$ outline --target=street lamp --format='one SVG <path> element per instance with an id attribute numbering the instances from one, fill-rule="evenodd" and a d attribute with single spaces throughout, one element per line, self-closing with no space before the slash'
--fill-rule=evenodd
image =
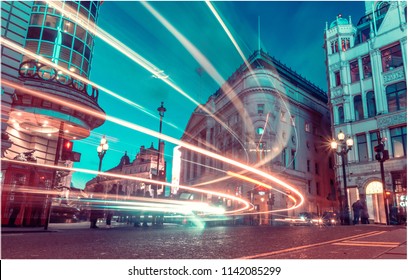
<path id="1" fill-rule="evenodd" d="M 99 159 L 99 163 L 98 172 L 102 171 L 101 170 L 102 165 L 102 161 L 109 147 L 107 141 L 106 137 L 104 136 L 103 136 L 98 147 L 97 146 L 97 151 Z M 99 183 L 99 177 L 98 175 L 97 180 Z"/>
<path id="2" fill-rule="evenodd" d="M 337 136 L 338 142 L 333 139 L 331 143 L 331 147 L 334 152 L 341 157 L 342 163 L 343 178 L 344 186 L 344 199 L 341 195 L 340 204 L 340 216 L 345 218 L 342 221 L 344 225 L 350 225 L 350 218 L 347 191 L 346 172 L 345 168 L 347 157 L 347 153 L 352 149 L 353 143 L 353 139 L 349 137 L 345 140 L 345 134 L 340 130 Z M 340 144 L 340 151 L 338 151 L 338 144 Z"/>
<path id="3" fill-rule="evenodd" d="M 161 102 L 161 106 L 157 108 L 160 118 L 159 132 L 161 135 L 162 131 L 162 120 L 166 111 L 166 109 L 163 105 L 163 102 Z M 159 136 L 158 143 L 158 151 L 157 162 L 156 175 L 156 179 L 159 179 L 159 167 L 161 152 L 161 139 Z M 156 199 L 157 195 L 157 190 L 158 186 L 157 185 L 154 189 L 154 196 Z"/>

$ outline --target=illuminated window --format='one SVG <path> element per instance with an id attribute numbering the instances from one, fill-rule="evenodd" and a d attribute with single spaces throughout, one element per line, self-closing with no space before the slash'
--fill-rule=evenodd
<path id="1" fill-rule="evenodd" d="M 407 134 L 407 128 L 408 127 L 404 126 L 403 127 L 399 127 L 391 129 L 390 130 L 391 137 L 391 141 L 393 152 L 394 157 L 402 157 L 406 156 L 406 152 Z"/>
<path id="2" fill-rule="evenodd" d="M 260 115 L 264 113 L 264 104 L 257 104 L 257 109 L 259 115 L 260 113 Z"/>
<path id="3" fill-rule="evenodd" d="M 265 134 L 264 133 L 264 128 L 262 127 L 258 127 L 256 130 L 256 134 L 259 135 Z"/>
<path id="4" fill-rule="evenodd" d="M 335 72 L 334 73 L 335 82 L 334 80 L 335 83 L 334 86 L 336 87 L 341 85 L 340 73 L 341 72 L 337 71 Z"/>
<path id="5" fill-rule="evenodd" d="M 381 56 L 382 62 L 383 72 L 386 72 L 394 69 L 394 68 L 402 66 L 403 64 L 401 48 L 402 47 L 398 44 L 381 51 Z"/>
<path id="6" fill-rule="evenodd" d="M 407 98 L 406 94 L 406 86 L 405 82 L 401 82 L 387 86 L 386 90 L 388 109 L 389 112 L 394 112 L 402 109 L 406 109 Z"/>

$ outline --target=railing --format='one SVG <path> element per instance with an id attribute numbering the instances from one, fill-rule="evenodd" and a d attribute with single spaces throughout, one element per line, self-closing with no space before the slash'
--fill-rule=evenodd
<path id="1" fill-rule="evenodd" d="M 98 101 L 99 92 L 98 89 L 72 77 L 57 70 L 47 65 L 44 65 L 34 60 L 28 60 L 21 63 L 19 69 L 19 73 L 20 77 L 24 78 L 33 79 L 38 79 L 67 87 L 81 93 L 96 102 Z"/>

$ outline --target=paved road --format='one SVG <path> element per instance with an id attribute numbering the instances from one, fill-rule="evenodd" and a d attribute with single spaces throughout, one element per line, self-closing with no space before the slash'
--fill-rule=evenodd
<path id="1" fill-rule="evenodd" d="M 136 228 L 122 224 L 113 224 L 113 228 L 88 229 L 90 223 L 80 223 L 76 224 L 50 224 L 48 230 L 38 229 L 20 229 L 6 228 L 2 229 L 2 259 L 377 259 L 381 258 L 394 259 L 407 259 L 406 241 L 407 237 L 406 227 L 371 225 L 321 227 L 307 226 L 257 227 L 253 226 L 211 227 L 200 229 L 192 227 L 169 225 L 162 227 Z"/>

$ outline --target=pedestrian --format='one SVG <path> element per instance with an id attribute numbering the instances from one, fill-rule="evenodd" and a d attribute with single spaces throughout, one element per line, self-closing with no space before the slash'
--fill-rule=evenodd
<path id="1" fill-rule="evenodd" d="M 107 199 L 108 202 L 115 200 L 116 200 L 117 189 L 117 185 L 115 184 L 114 184 L 111 190 L 108 192 Z M 106 213 L 106 224 L 107 228 L 111 228 L 111 221 L 113 216 L 113 212 L 108 206 L 108 209 Z"/>
<path id="2" fill-rule="evenodd" d="M 360 200 L 356 200 L 352 205 L 353 212 L 354 216 L 353 224 L 359 224 L 360 217 L 362 208 L 362 204 Z"/>
<path id="3" fill-rule="evenodd" d="M 97 223 L 98 219 L 103 217 L 103 210 L 97 209 L 97 205 L 101 202 L 98 201 L 101 199 L 100 194 L 103 193 L 103 185 L 98 183 L 98 184 L 95 185 L 94 194 L 95 197 L 96 195 L 96 203 L 91 204 L 90 223 L 90 227 L 91 229 L 95 229 L 99 228 L 97 225 Z"/>
<path id="4" fill-rule="evenodd" d="M 361 223 L 364 224 L 369 224 L 369 217 L 367 205 L 365 200 L 363 201 L 362 201 L 361 218 Z"/>

